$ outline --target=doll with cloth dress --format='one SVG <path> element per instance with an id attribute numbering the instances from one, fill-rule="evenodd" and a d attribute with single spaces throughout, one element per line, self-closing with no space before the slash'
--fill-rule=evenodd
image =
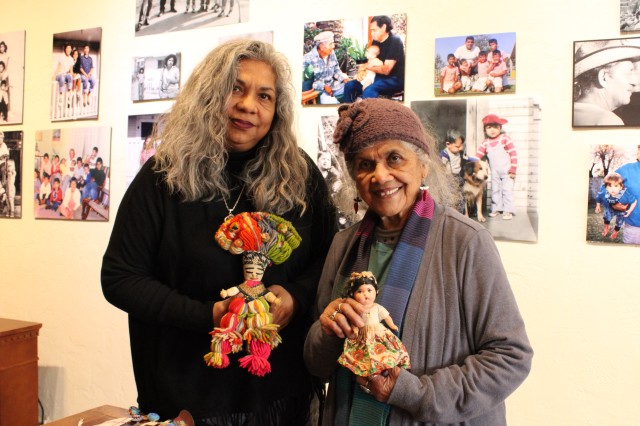
<path id="1" fill-rule="evenodd" d="M 382 306 L 374 302 L 378 292 L 378 284 L 374 275 L 368 271 L 352 273 L 346 285 L 346 294 L 361 304 L 366 310 L 362 315 L 364 327 L 354 330 L 356 335 L 354 339 L 345 339 L 343 352 L 337 362 L 359 376 L 366 377 L 381 373 L 383 371 L 396 366 L 407 369 L 411 367 L 408 353 L 403 343 L 391 330 L 397 331 L 398 327 L 394 323 L 388 311 Z M 382 321 L 389 327 L 383 326 Z"/>

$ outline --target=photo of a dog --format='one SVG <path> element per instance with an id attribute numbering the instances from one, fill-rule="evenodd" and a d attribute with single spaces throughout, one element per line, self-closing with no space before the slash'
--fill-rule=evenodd
<path id="1" fill-rule="evenodd" d="M 478 222 L 487 222 L 483 214 L 483 199 L 485 190 L 490 172 L 488 163 L 485 161 L 468 161 L 463 164 L 461 173 L 464 181 L 463 188 L 463 195 L 465 207 L 465 214 L 468 218 L 475 210 Z"/>

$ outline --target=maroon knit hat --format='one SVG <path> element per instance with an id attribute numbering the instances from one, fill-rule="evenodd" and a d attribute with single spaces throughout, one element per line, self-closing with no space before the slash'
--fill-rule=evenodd
<path id="1" fill-rule="evenodd" d="M 395 101 L 378 98 L 370 98 L 348 105 L 343 105 L 338 109 L 339 117 L 333 136 L 335 144 L 339 144 L 340 150 L 348 157 L 354 154 L 378 141 L 392 139 L 398 139 L 415 145 L 427 153 L 429 152 L 425 131 L 419 118 L 411 109 Z"/>

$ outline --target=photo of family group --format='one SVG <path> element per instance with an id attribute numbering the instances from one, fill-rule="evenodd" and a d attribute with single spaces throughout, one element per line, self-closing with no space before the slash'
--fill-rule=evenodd
<path id="1" fill-rule="evenodd" d="M 136 15 L 135 36 L 142 36 L 214 26 L 235 24 L 249 21 L 249 6 L 250 0 L 136 0 Z"/>
<path id="2" fill-rule="evenodd" d="M 459 94 L 515 93 L 516 78 L 515 59 L 516 33 L 497 33 L 493 34 L 469 35 L 452 37 L 436 38 L 435 45 L 435 73 L 434 90 L 436 96 L 445 96 Z"/>
<path id="3" fill-rule="evenodd" d="M 383 97 L 400 101 L 404 101 L 405 59 L 405 51 L 407 28 L 406 14 L 382 15 L 355 19 L 311 22 L 305 23 L 304 28 L 302 91 L 302 102 L 304 106 L 350 103 L 360 99 Z"/>
<path id="4" fill-rule="evenodd" d="M 631 38 L 579 41 L 574 42 L 573 105 L 573 127 L 595 127 L 600 126 L 613 127 L 640 126 L 640 94 L 637 90 L 640 85 L 640 37 Z"/>
<path id="5" fill-rule="evenodd" d="M 36 145 L 34 169 L 34 215 L 36 219 L 55 219 L 105 221 L 109 221 L 110 143 L 111 131 L 109 127 L 93 127 L 89 128 L 59 129 L 37 131 L 35 141 Z"/>
<path id="6" fill-rule="evenodd" d="M 6 132 L 0 131 L 0 218 L 21 218 L 22 214 L 22 161 L 23 133 L 20 131 L 10 131 Z"/>
<path id="7" fill-rule="evenodd" d="M 427 128 L 432 129 L 438 139 L 440 163 L 458 182 L 462 197 L 458 210 L 482 224 L 489 230 L 495 239 L 532 242 L 537 241 L 538 225 L 538 156 L 540 136 L 540 103 L 534 98 L 502 98 L 498 99 L 477 98 L 411 102 L 411 107 L 418 115 Z"/>
<path id="8" fill-rule="evenodd" d="M 640 209 L 638 209 L 638 198 L 640 198 L 640 145 L 592 145 L 588 162 L 589 173 L 588 214 L 586 239 L 590 242 L 609 243 L 640 244 Z"/>
<path id="9" fill-rule="evenodd" d="M 21 124 L 23 117 L 24 73 L 25 41 L 25 31 L 16 31 L 14 32 L 0 33 L 0 125 L 11 124 Z"/>
<path id="10" fill-rule="evenodd" d="M 135 57 L 132 76 L 132 84 L 131 99 L 135 102 L 158 100 L 166 100 L 176 98 L 180 85 L 180 76 L 181 54 L 179 52 L 158 56 Z"/>
<path id="11" fill-rule="evenodd" d="M 52 75 L 50 93 L 50 117 L 52 121 L 87 119 L 98 119 L 98 98 L 100 75 L 101 42 L 102 32 L 101 28 L 92 28 L 55 34 L 53 35 Z"/>

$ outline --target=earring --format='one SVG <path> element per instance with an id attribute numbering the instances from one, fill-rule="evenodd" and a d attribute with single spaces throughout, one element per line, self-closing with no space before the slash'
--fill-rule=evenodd
<path id="1" fill-rule="evenodd" d="M 359 206 L 359 203 L 363 200 L 358 196 L 357 195 L 354 199 L 354 211 L 357 215 L 358 212 Z"/>

